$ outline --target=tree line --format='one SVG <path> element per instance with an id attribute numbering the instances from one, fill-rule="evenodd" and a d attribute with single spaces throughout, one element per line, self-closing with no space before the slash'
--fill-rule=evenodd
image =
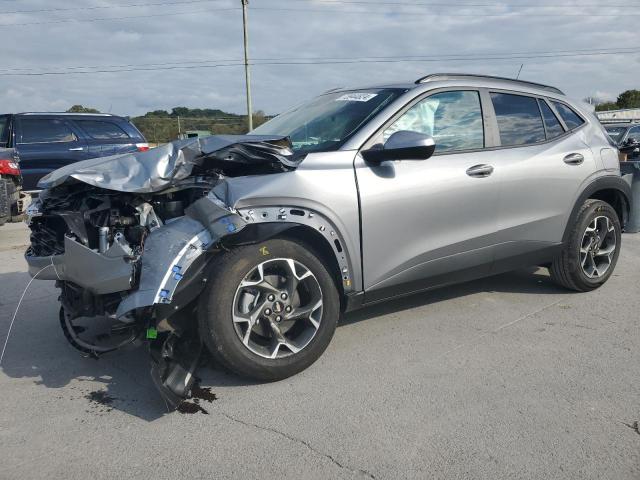
<path id="1" fill-rule="evenodd" d="M 202 109 L 198 108 L 192 109 L 185 107 L 173 107 L 171 111 L 161 110 L 156 110 L 148 112 L 143 115 L 130 118 L 131 122 L 140 130 L 149 142 L 160 143 L 166 143 L 177 139 L 180 133 L 184 133 L 189 130 L 209 131 L 213 134 L 242 134 L 247 133 L 247 116 L 230 113 L 217 109 Z M 78 105 L 74 105 L 66 111 L 74 113 L 101 113 L 97 109 Z M 267 121 L 270 117 L 262 111 L 256 111 L 253 115 L 253 122 L 254 128 Z"/>
<path id="2" fill-rule="evenodd" d="M 595 107 L 596 111 L 603 111 L 623 109 L 640 108 L 640 90 L 628 90 L 619 94 L 615 102 L 608 101 L 604 102 L 597 102 Z"/>

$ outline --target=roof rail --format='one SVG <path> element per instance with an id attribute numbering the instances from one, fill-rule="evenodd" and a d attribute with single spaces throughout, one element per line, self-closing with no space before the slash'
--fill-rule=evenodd
<path id="1" fill-rule="evenodd" d="M 546 85 L 528 81 L 496 76 L 474 74 L 452 73 L 435 73 L 422 77 L 415 81 L 416 85 L 433 81 L 468 79 L 490 79 L 504 81 L 545 90 L 562 95 L 565 94 L 558 88 Z"/>

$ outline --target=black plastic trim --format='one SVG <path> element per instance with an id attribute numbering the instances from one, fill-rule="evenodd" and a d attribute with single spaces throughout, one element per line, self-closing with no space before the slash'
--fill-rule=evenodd
<path id="1" fill-rule="evenodd" d="M 490 261 L 481 265 L 399 285 L 395 285 L 371 292 L 358 292 L 347 296 L 345 312 L 347 312 L 368 306 L 427 291 L 433 290 L 450 285 L 462 283 L 488 277 L 522 268 L 550 263 L 561 250 L 564 244 L 552 244 L 539 249 L 510 257 L 496 262 Z"/>
<path id="2" fill-rule="evenodd" d="M 625 216 L 628 216 L 631 206 L 631 188 L 627 182 L 620 176 L 614 175 L 598 177 L 584 189 L 578 198 L 573 208 L 565 229 L 563 236 L 563 243 L 567 242 L 579 211 L 584 202 L 597 192 L 604 190 L 616 190 L 622 195 L 625 203 L 623 207 L 626 212 L 620 220 L 624 227 Z"/>
<path id="3" fill-rule="evenodd" d="M 487 262 L 476 266 L 443 274 L 420 279 L 401 284 L 397 284 L 371 291 L 365 291 L 363 306 L 390 300 L 449 285 L 468 281 L 490 276 L 493 262 L 492 256 L 488 256 Z"/>

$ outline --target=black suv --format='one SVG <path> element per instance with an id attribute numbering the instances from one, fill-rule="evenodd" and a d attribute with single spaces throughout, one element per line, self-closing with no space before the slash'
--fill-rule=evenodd
<path id="1" fill-rule="evenodd" d="M 149 146 L 144 137 L 136 127 L 126 118 L 108 114 L 54 113 L 21 113 L 15 114 L 0 115 L 0 147 L 13 147 L 19 160 L 23 178 L 23 189 L 28 191 L 37 189 L 37 183 L 44 175 L 65 165 L 90 158 L 147 150 Z"/>
<path id="2" fill-rule="evenodd" d="M 617 145 L 621 153 L 626 154 L 628 160 L 637 160 L 640 156 L 640 124 L 628 122 L 629 123 L 604 123 L 603 126 L 609 135 Z"/>

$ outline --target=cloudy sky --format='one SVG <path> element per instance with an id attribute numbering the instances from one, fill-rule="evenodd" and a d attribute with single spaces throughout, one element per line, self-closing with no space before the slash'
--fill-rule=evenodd
<path id="1" fill-rule="evenodd" d="M 354 86 L 394 80 L 411 80 L 431 72 L 471 72 L 514 77 L 524 62 L 521 78 L 556 85 L 573 98 L 592 96 L 610 100 L 625 89 L 640 88 L 640 0 L 577 0 L 571 1 L 493 0 L 249 0 L 250 56 L 256 64 L 252 68 L 254 107 L 273 114 L 308 97 L 337 86 Z M 74 103 L 128 116 L 178 106 L 221 109 L 242 114 L 245 108 L 240 0 L 91 0 L 0 0 L 0 29 L 3 41 L 0 74 L 0 100 L 3 112 L 65 110 Z"/>

